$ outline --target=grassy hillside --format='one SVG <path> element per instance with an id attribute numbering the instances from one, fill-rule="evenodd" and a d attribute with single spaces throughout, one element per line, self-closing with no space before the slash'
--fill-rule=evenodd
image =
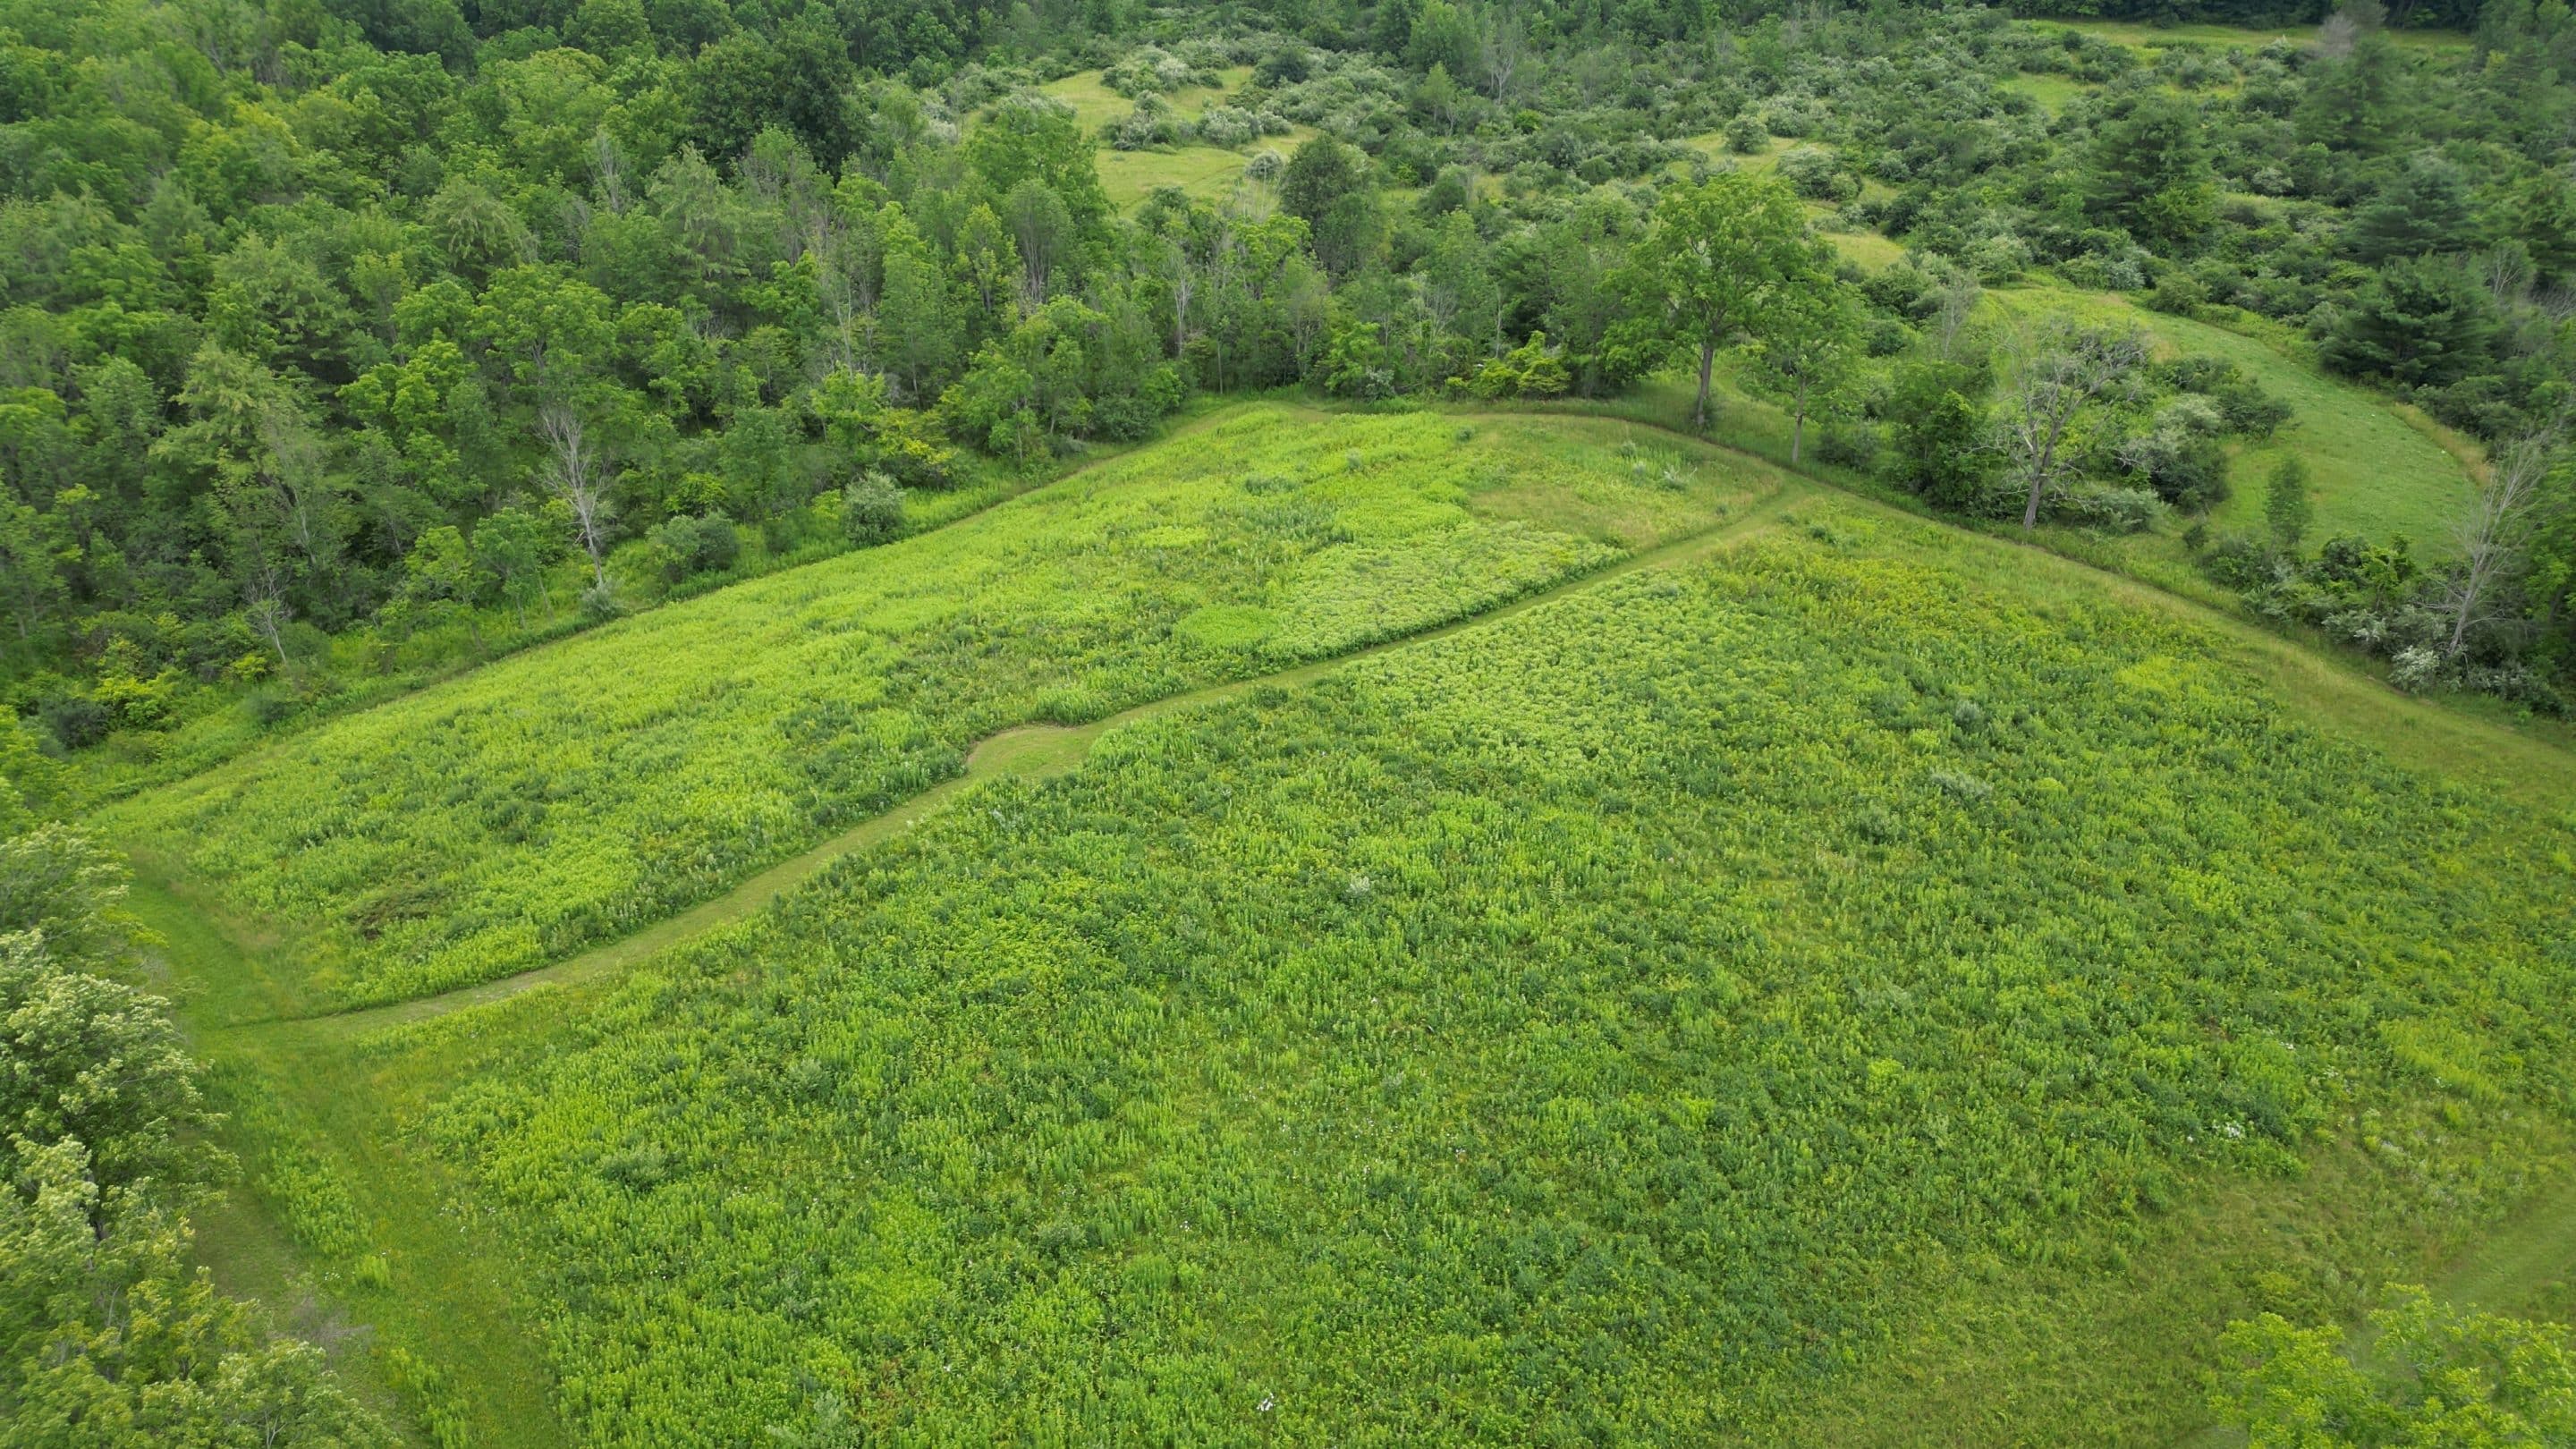
<path id="1" fill-rule="evenodd" d="M 292 938 L 303 979 L 244 1013 L 400 998 L 506 974 L 643 927 L 958 771 L 967 746 L 995 729 L 1033 719 L 1082 720 L 1211 681 L 1257 673 L 1425 627 L 1600 565 L 1628 548 L 1703 526 L 1770 483 L 1767 470 L 1713 452 L 1630 454 L 1621 425 L 1340 417 L 1251 406 L 932 534 L 763 579 L 523 654 L 114 807 L 107 829 L 210 889 L 217 907 Z"/>
<path id="2" fill-rule="evenodd" d="M 2002 287 L 1987 293 L 1989 307 L 2004 320 L 2066 315 L 2092 325 L 2140 328 L 2151 337 L 2160 355 L 2210 356 L 2234 363 L 2266 391 L 2293 407 L 2293 418 L 2267 441 L 2234 447 L 2228 471 L 2234 494 L 2210 516 L 2220 526 L 2252 531 L 2260 528 L 2263 481 L 2280 458 L 2295 455 L 2306 465 L 2315 497 L 2315 535 L 2357 534 L 2381 541 L 2403 534 L 2429 555 L 2450 552 L 2450 528 L 2475 494 L 2463 463 L 2427 428 L 2408 421 L 2385 397 L 2326 375 L 2264 341 L 2200 321 L 2149 311 L 2113 294 L 2081 292 L 2054 285 Z"/>
<path id="3" fill-rule="evenodd" d="M 2194 1422 L 2191 1370 L 2219 1321 L 2252 1303 L 2332 1312 L 2443 1247 L 2556 1165 L 2571 1081 L 2567 883 L 2576 836 L 2562 768 L 2515 795 L 2393 762 L 2368 736 L 2424 758 L 2411 707 L 2365 695 L 2336 731 L 2309 727 L 2214 633 L 2103 598 L 2100 580 L 2052 560 L 1850 505 L 1813 503 L 1797 525 L 1699 564 L 1629 575 L 1457 637 L 1112 735 L 1066 780 L 995 788 L 757 916 L 651 964 L 578 1011 L 560 996 L 404 1029 L 360 1049 L 467 1182 L 458 1211 L 500 1229 L 552 1313 L 544 1337 L 570 1431 L 586 1443 L 735 1444 L 809 1421 L 826 1392 L 896 1441 L 1779 1442 L 1785 1423 L 1838 1402 L 1965 1304 L 1999 1343 L 2106 1331 L 2166 1390 L 2123 1396 L 2015 1359 L 1967 1400 L 1918 1395 L 1908 1411 L 1984 1415 L 1985 1442 L 2140 1443 Z M 2208 1291 L 2117 1304 L 2133 1254 Z M 2223 1242 L 2177 1230 L 2258 1203 Z M 1967 1423 L 1904 1418 L 1934 1441 Z"/>
<path id="4" fill-rule="evenodd" d="M 2096 37 L 2153 52 L 2177 44 L 2258 48 L 2278 40 L 2298 44 L 2314 40 L 2314 27 L 2243 27 L 2204 23 L 2157 24 L 2082 18 L 2044 22 L 2050 26 L 2077 30 Z M 2460 50 L 2471 46 L 2470 36 L 2450 30 L 2397 29 L 2386 32 L 2397 45 L 2421 50 Z"/>
<path id="5" fill-rule="evenodd" d="M 1300 124 L 1285 135 L 1268 136 L 1238 149 L 1199 144 L 1120 152 L 1104 145 L 1095 159 L 1104 192 L 1115 206 L 1132 207 L 1161 186 L 1177 186 L 1193 197 L 1207 201 L 1220 200 L 1235 191 L 1250 157 L 1264 148 L 1287 154 L 1316 132 Z M 1071 106 L 1084 133 L 1095 136 L 1135 107 L 1132 100 L 1107 88 L 1099 71 L 1089 71 L 1059 79 L 1040 88 L 1043 93 Z M 1221 84 L 1211 87 L 1184 87 L 1164 97 L 1177 116 L 1193 119 L 1210 104 L 1221 104 L 1250 78 L 1250 67 L 1236 67 L 1220 73 Z"/>

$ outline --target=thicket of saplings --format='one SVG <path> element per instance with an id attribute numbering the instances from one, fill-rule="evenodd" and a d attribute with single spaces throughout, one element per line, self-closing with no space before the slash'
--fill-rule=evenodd
<path id="1" fill-rule="evenodd" d="M 1429 0 L 1283 18 L 1259 7 L 893 24 L 864 4 L 793 12 L 621 1 L 480 7 L 471 26 L 442 0 L 407 0 L 349 21 L 315 8 L 14 3 L 0 150 L 2 570 L 13 627 L 0 633 L 7 700 L 65 749 L 114 738 L 139 757 L 192 730 L 227 751 L 272 725 L 686 589 L 900 532 L 903 505 L 1098 442 L 1140 438 L 1189 394 L 1301 384 L 1355 397 L 1607 395 L 1653 368 L 1706 364 L 1827 419 L 1825 455 L 1976 512 L 2036 494 L 2045 517 L 2115 528 L 2206 500 L 2216 426 L 2197 408 L 2087 406 L 2128 389 L 2115 340 L 2037 336 L 2000 350 L 1957 335 L 1958 293 L 2036 271 L 2255 327 L 2499 445 L 2551 437 L 2566 408 L 2576 192 L 2568 174 L 2574 26 L 2554 7 L 2495 0 L 2466 46 L 2402 45 L 2365 0 L 2295 41 L 2134 47 L 1972 8 L 1608 19 Z M 2567 656 L 2565 476 L 2547 471 L 2486 547 L 2430 566 L 2365 634 L 2421 651 L 2409 679 L 2496 682 L 2548 705 Z M 1246 183 L 1218 201 L 1166 190 L 1120 215 L 1100 191 L 1091 136 L 1033 86 L 1093 63 L 1140 101 L 1210 79 L 1229 83 L 1188 139 L 1243 149 Z M 1792 256 L 1765 227 L 1803 216 L 1756 189 L 1690 204 L 1712 150 L 1744 152 L 1829 222 L 1902 238 L 1919 265 L 1871 286 Z M 1743 215 L 1751 295 L 1683 297 L 1663 287 L 1654 243 Z M 2308 559 L 2276 539 L 2261 567 L 2296 574 Z M 2030 78 L 2070 88 L 2052 110 L 2015 87 Z M 1264 157 L 1283 124 L 1322 133 Z"/>
<path id="2" fill-rule="evenodd" d="M 390 1449 L 404 1441 L 339 1387 L 316 1346 L 272 1335 L 263 1312 L 217 1292 L 193 1258 L 186 1215 L 223 1189 L 232 1166 L 208 1136 L 213 1125 L 201 1066 L 189 1056 L 164 999 L 136 989 L 138 925 L 121 907 L 125 868 L 85 832 L 48 819 L 67 784 L 21 725 L 0 720 L 0 1138 L 0 1441 L 31 1446 L 266 1445 Z"/>

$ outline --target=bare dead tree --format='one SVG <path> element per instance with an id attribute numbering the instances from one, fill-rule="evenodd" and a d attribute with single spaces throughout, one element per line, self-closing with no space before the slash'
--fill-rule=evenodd
<path id="1" fill-rule="evenodd" d="M 2478 260 L 2478 275 L 2499 308 L 2508 312 L 2530 300 L 2536 278 L 2536 270 L 2528 251 L 2515 243 L 2501 243 L 2488 249 Z"/>
<path id="2" fill-rule="evenodd" d="M 2035 529 L 2043 499 L 2065 465 L 2061 450 L 2070 426 L 2084 405 L 2125 380 L 2146 358 L 2144 340 L 2137 332 L 2111 333 L 2095 329 L 2077 329 L 2060 322 L 2039 334 L 2017 333 L 2007 350 L 2007 372 L 2001 421 L 2007 450 L 2030 485 L 2023 524 Z"/>
<path id="3" fill-rule="evenodd" d="M 332 488 L 324 447 L 307 424 L 285 409 L 272 409 L 258 424 L 265 451 L 259 467 L 262 495 L 281 529 L 305 559 L 305 578 L 317 582 L 334 576 L 340 559 L 337 529 L 326 526 L 342 505 Z"/>
<path id="4" fill-rule="evenodd" d="M 290 663 L 282 641 L 283 627 L 293 619 L 293 611 L 285 596 L 284 581 L 273 557 L 263 550 L 259 558 L 249 569 L 244 580 L 245 619 L 275 653 L 281 666 Z"/>
<path id="5" fill-rule="evenodd" d="M 1179 240 L 1166 242 L 1168 260 L 1171 270 L 1172 299 L 1175 324 L 1172 345 L 1172 354 L 1176 359 L 1185 356 L 1189 336 L 1190 310 L 1196 287 L 1196 275 L 1186 248 Z"/>
<path id="6" fill-rule="evenodd" d="M 2498 580 L 2515 567 L 2528 536 L 2530 516 L 2544 480 L 2555 464 L 2560 435 L 2555 427 L 2505 444 L 2492 459 L 2488 478 L 2455 528 L 2461 556 L 2460 566 L 2451 579 L 2443 605 L 2454 624 L 2444 653 L 2454 659 L 2463 651 L 2472 628 L 2486 618 Z"/>
<path id="7" fill-rule="evenodd" d="M 622 148 L 613 136 L 603 127 L 593 137 L 590 159 L 593 173 L 602 203 L 614 214 L 623 214 L 632 203 L 626 174 L 627 167 Z"/>
<path id="8" fill-rule="evenodd" d="M 537 426 L 548 452 L 541 471 L 545 487 L 571 510 L 579 540 L 593 565 L 595 589 L 604 595 L 610 588 L 604 565 L 607 513 L 608 459 L 592 438 L 578 412 L 569 404 L 558 402 L 546 405 L 540 412 Z"/>
<path id="9" fill-rule="evenodd" d="M 1960 269 L 1941 285 L 1939 307 L 1933 319 L 1933 332 L 1938 356 L 1945 362 L 1952 359 L 1959 339 L 1964 333 L 1982 296 L 1982 286 L 1972 274 Z"/>
<path id="10" fill-rule="evenodd" d="M 1491 98 L 1498 103 L 1507 103 L 1516 77 L 1526 57 L 1528 49 L 1527 33 L 1517 13 L 1509 9 L 1498 9 L 1488 14 L 1479 37 L 1479 54 Z"/>

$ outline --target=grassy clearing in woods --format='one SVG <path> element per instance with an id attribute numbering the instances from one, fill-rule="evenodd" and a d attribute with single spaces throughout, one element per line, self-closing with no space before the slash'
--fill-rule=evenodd
<path id="1" fill-rule="evenodd" d="M 2268 440 L 2234 445 L 2229 468 L 2232 496 L 2209 515 L 2216 526 L 2251 532 L 2261 528 L 2264 482 L 2279 459 L 2296 455 L 2307 467 L 2317 513 L 2311 531 L 2317 539 L 2350 532 L 2381 542 L 2403 534 L 2427 557 L 2451 553 L 2450 528 L 2472 499 L 2475 487 L 2463 463 L 2428 428 L 2408 421 L 2384 396 L 2328 376 L 2286 354 L 2271 343 L 2207 323 L 2146 310 L 2116 295 L 2039 285 L 1998 288 L 1986 293 L 1992 310 L 2005 319 L 2067 316 L 2089 325 L 2140 328 L 2149 334 L 2159 355 L 2210 356 L 2234 363 L 2264 390 L 2292 407 L 2293 417 Z"/>

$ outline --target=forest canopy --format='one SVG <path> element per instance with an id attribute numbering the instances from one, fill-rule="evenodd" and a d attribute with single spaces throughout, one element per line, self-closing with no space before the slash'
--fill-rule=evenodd
<path id="1" fill-rule="evenodd" d="M 1747 395 L 1795 414 L 1791 453 L 1962 513 L 2117 532 L 2211 509 L 2230 492 L 2226 456 L 2283 416 L 2253 377 L 2148 361 L 2079 328 L 2016 341 L 1989 327 L 1978 289 L 2035 282 L 2120 293 L 2157 312 L 2275 331 L 2325 367 L 2498 446 L 2540 440 L 2540 484 L 2503 522 L 2505 565 L 2469 584 L 2401 545 L 2386 588 L 2278 536 L 2211 538 L 2210 568 L 2269 612 L 2339 629 L 2432 682 L 2478 684 L 2551 709 L 2570 659 L 2575 546 L 2554 444 L 2570 406 L 2576 27 L 2563 3 L 2075 5 L 2079 18 L 2279 26 L 2277 35 L 2136 45 L 2003 9 L 1287 0 L 1272 4 L 725 4 L 720 0 L 15 1 L 0 14 L 0 691 L 57 751 L 113 740 L 130 761 L 217 759 L 278 725 L 682 593 L 924 527 L 1092 450 L 1142 439 L 1194 395 L 1296 386 L 1351 400 L 1604 398 L 1668 369 Z M 1758 282 L 1725 304 L 1668 289 L 1669 259 L 1758 214 Z"/>

